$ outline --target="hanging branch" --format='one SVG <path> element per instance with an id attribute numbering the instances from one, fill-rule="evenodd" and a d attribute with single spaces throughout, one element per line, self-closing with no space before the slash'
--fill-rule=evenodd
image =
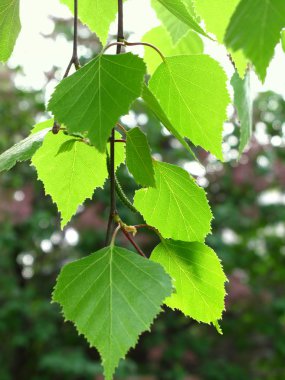
<path id="1" fill-rule="evenodd" d="M 63 78 L 66 78 L 68 75 L 73 64 L 75 64 L 74 65 L 77 71 L 80 67 L 80 65 L 78 57 L 78 0 L 74 0 L 74 24 L 73 43 L 73 51 L 72 56 L 64 75 Z"/>
<path id="2" fill-rule="evenodd" d="M 64 74 L 63 79 L 67 77 L 73 64 L 75 64 L 74 65 L 77 71 L 80 67 L 80 65 L 78 57 L 78 0 L 74 0 L 74 20 L 73 41 L 73 51 L 72 56 L 66 70 Z M 53 134 L 57 134 L 59 132 L 60 128 L 60 124 L 56 121 L 55 121 L 53 126 L 52 131 Z"/>
<path id="3" fill-rule="evenodd" d="M 112 130 L 110 141 L 110 176 L 109 174 L 110 182 L 110 210 L 107 230 L 105 242 L 105 245 L 108 245 L 112 231 L 113 227 L 113 221 L 114 217 L 117 213 L 116 206 L 116 188 L 115 165 L 115 127 Z M 124 40 L 123 25 L 123 0 L 118 0 L 118 24 L 117 37 L 117 41 Z M 117 45 L 117 49 L 116 53 L 119 54 L 121 53 L 121 45 Z"/>

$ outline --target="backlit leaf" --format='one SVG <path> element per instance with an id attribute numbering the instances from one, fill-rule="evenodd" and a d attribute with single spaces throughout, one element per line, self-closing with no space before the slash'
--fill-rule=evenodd
<path id="1" fill-rule="evenodd" d="M 102 0 L 79 0 L 78 5 L 78 11 L 79 17 L 82 23 L 87 25 L 91 31 L 96 33 L 103 45 L 106 43 L 110 26 L 110 25 L 115 19 L 117 12 L 117 0 L 100 1 Z M 68 6 L 72 13 L 74 12 L 74 0 L 61 0 L 62 3 Z"/>
<path id="2" fill-rule="evenodd" d="M 216 321 L 221 318 L 224 310 L 225 286 L 226 277 L 224 274 L 220 261 L 213 250 L 204 244 L 195 242 L 191 243 L 179 241 L 167 240 L 163 240 L 154 250 L 151 255 L 151 260 L 161 264 L 174 281 L 175 292 L 166 300 L 166 304 L 173 309 L 179 309 L 186 315 L 200 322 L 210 323 L 211 322 L 216 325 Z"/>
<path id="3" fill-rule="evenodd" d="M 235 10 L 240 0 L 194 0 L 195 8 L 197 12 L 205 22 L 207 31 L 214 34 L 217 38 L 218 42 L 222 44 L 225 36 L 225 33 L 231 17 Z M 238 71 L 241 77 L 243 77 L 245 73 L 247 65 L 247 60 L 241 51 L 236 52 L 230 52 L 233 60 Z"/>
<path id="4" fill-rule="evenodd" d="M 42 146 L 32 158 L 32 163 L 36 168 L 38 174 L 38 178 L 43 182 L 46 194 L 51 196 L 58 209 L 61 214 L 61 224 L 62 228 L 67 224 L 78 208 L 87 198 L 91 198 L 95 189 L 103 186 L 108 175 L 106 163 L 106 153 L 101 153 L 96 149 L 80 140 L 61 132 L 56 135 L 50 134 L 46 137 Z M 118 153 L 117 157 L 122 157 L 122 153 Z M 124 149 L 124 147 L 118 147 L 117 150 Z M 116 161 L 117 165 L 121 162 Z"/>
<path id="5" fill-rule="evenodd" d="M 1 0 L 0 7 L 0 61 L 4 62 L 8 60 L 13 51 L 17 38 L 21 29 L 21 26 L 19 14 L 19 0 Z"/>
<path id="6" fill-rule="evenodd" d="M 154 161 L 155 176 L 156 188 L 141 189 L 135 192 L 134 205 L 139 211 L 149 225 L 156 227 L 164 238 L 171 238 L 176 240 L 191 241 L 203 241 L 206 236 L 211 230 L 211 223 L 212 215 L 204 190 L 197 185 L 192 177 L 183 169 L 170 164 Z"/>
<path id="7" fill-rule="evenodd" d="M 161 22 L 162 24 L 166 29 L 169 34 L 174 45 L 185 35 L 186 35 L 189 30 L 189 26 L 180 20 L 175 16 L 163 5 L 158 1 L 156 0 L 151 0 L 151 4 L 156 13 L 157 17 Z"/>
<path id="8" fill-rule="evenodd" d="M 222 137 L 223 123 L 227 117 L 226 110 L 230 100 L 226 85 L 227 78 L 225 73 L 218 63 L 207 55 L 187 55 L 166 58 L 164 63 L 159 66 L 151 78 L 149 85 L 150 90 L 156 98 L 167 117 L 176 130 L 184 137 L 188 137 L 195 145 L 199 145 L 213 154 L 221 160 L 223 159 L 222 148 Z"/>
<path id="9" fill-rule="evenodd" d="M 161 305 L 167 296 L 171 295 L 172 287 L 170 278 L 159 264 L 150 261 L 122 248 L 110 246 L 102 249 L 94 254 L 65 266 L 59 275 L 52 300 L 61 304 L 65 318 L 73 322 L 79 333 L 84 335 L 92 347 L 96 347 L 100 354 L 103 363 L 106 380 L 112 380 L 114 372 L 121 358 L 124 358 L 130 348 L 135 346 L 139 335 L 144 331 L 149 330 L 151 324 L 161 309 Z"/>
<path id="10" fill-rule="evenodd" d="M 212 33 L 216 35 L 218 42 L 222 43 L 224 38 L 226 29 L 229 23 L 229 21 L 237 6 L 240 0 L 194 0 L 195 7 L 196 11 L 206 23 L 207 31 Z"/>
<path id="11" fill-rule="evenodd" d="M 191 6 L 187 6 L 186 1 L 180 0 L 156 0 L 161 4 L 172 14 L 180 21 L 181 21 L 187 26 L 202 35 L 207 36 L 207 35 L 201 27 L 198 22 L 193 12 L 193 8 Z M 167 17 L 163 17 L 163 20 L 167 29 L 174 28 L 174 22 L 170 19 L 168 22 Z M 158 18 L 162 17 L 159 13 Z M 173 31 L 170 31 L 171 35 L 173 34 Z M 179 36 L 182 37 L 182 35 Z"/>
<path id="12" fill-rule="evenodd" d="M 174 127 L 170 122 L 163 110 L 154 96 L 146 85 L 144 85 L 143 88 L 142 98 L 146 104 L 153 113 L 164 126 L 182 145 L 196 160 L 196 157 L 194 153 L 189 146 L 189 145 Z"/>
<path id="13" fill-rule="evenodd" d="M 168 56 L 188 54 L 199 54 L 203 53 L 204 48 L 202 39 L 196 33 L 191 30 L 187 32 L 185 36 L 180 39 L 178 43 L 174 46 L 168 33 L 164 27 L 160 26 L 155 28 L 151 30 L 145 34 L 142 40 L 152 44 L 160 49 L 164 56 Z M 152 74 L 162 61 L 161 58 L 156 51 L 146 46 L 145 48 L 144 61 L 146 62 L 149 74 Z"/>

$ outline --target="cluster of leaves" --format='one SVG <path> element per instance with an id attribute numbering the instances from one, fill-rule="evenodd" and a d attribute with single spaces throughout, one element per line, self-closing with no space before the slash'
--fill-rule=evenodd
<path id="1" fill-rule="evenodd" d="M 283 236 L 279 230 L 284 220 L 284 208 L 278 204 L 261 207 L 258 203 L 259 194 L 284 185 L 284 145 L 277 148 L 269 143 L 272 137 L 284 139 L 282 124 L 285 120 L 285 109 L 284 100 L 275 94 L 261 94 L 254 107 L 255 123 L 262 124 L 269 138 L 267 145 L 259 146 L 254 143 L 238 165 L 234 160 L 221 166 L 210 157 L 204 158 L 203 163 L 209 168 L 207 192 L 215 217 L 213 225 L 213 235 L 209 236 L 208 243 L 218 252 L 230 281 L 226 305 L 227 312 L 223 317 L 223 338 L 207 325 L 199 324 L 178 312 L 167 309 L 155 320 L 150 333 L 143 334 L 136 348 L 129 353 L 127 361 L 122 361 L 116 373 L 116 379 L 124 379 L 152 377 L 182 380 L 190 376 L 205 380 L 248 379 L 282 379 L 285 375 L 283 363 L 284 353 L 284 303 L 283 290 L 285 261 Z M 65 231 L 60 233 L 55 208 L 49 197 L 44 197 L 41 183 L 36 181 L 34 169 L 26 162 L 1 175 L 0 229 L 0 283 L 1 289 L 0 338 L 3 343 L 0 359 L 0 378 L 4 380 L 18 379 L 95 380 L 102 379 L 97 353 L 86 345 L 83 337 L 78 337 L 71 324 L 64 324 L 57 304 L 49 304 L 50 292 L 59 269 L 66 260 L 78 259 L 101 245 L 104 236 L 106 205 L 108 201 L 107 191 L 98 190 L 94 195 L 98 202 L 88 201 L 68 227 L 76 229 L 80 235 L 79 243 L 75 246 L 67 245 L 64 239 Z M 42 105 L 34 112 L 37 93 L 10 90 L 6 92 L 7 84 L 0 91 L 0 119 L 1 150 L 11 146 L 19 136 L 26 136 L 34 118 L 41 116 Z M 139 123 L 141 113 L 147 115 L 149 121 L 142 127 L 145 132 L 150 131 L 149 138 L 153 151 L 161 154 L 165 161 L 175 163 L 189 161 L 186 151 L 181 147 L 170 149 L 175 141 L 172 136 L 162 136 L 159 124 L 142 102 L 138 101 L 132 108 Z M 138 235 L 138 241 L 147 254 L 156 242 L 155 237 L 150 231 Z M 225 225 L 239 235 L 239 244 L 228 244 L 223 240 Z M 118 172 L 123 188 L 130 182 L 123 165 Z M 43 239 L 51 239 L 52 249 L 48 254 L 42 251 L 40 244 Z M 231 135 L 227 135 L 224 140 L 232 144 L 232 150 L 238 150 L 238 140 Z M 118 203 L 118 211 L 128 220 L 132 221 L 132 214 Z M 21 259 L 28 251 L 35 259 L 32 265 L 24 264 Z M 25 199 L 20 202 L 13 199 L 14 191 L 25 193 Z M 265 232 L 274 225 L 278 226 L 278 236 Z M 24 101 L 29 103 L 29 110 L 16 107 Z M 32 207 L 23 219 L 21 210 L 25 210 L 30 202 Z M 259 160 L 268 158 L 268 166 L 259 166 Z M 126 247 L 130 246 L 121 235 L 119 243 Z M 134 188 L 131 183 L 126 189 L 130 196 Z M 22 277 L 29 271 L 34 273 L 31 278 Z M 54 236 L 61 236 L 62 242 L 54 242 Z M 262 255 L 258 252 L 261 247 L 266 252 Z M 234 134 L 238 137 L 238 126 Z M 213 174 L 213 166 L 218 168 Z M 3 83 L 3 70 L 0 75 Z"/>
<path id="2" fill-rule="evenodd" d="M 10 170 L 16 162 L 31 159 L 45 188 L 56 204 L 61 215 L 63 228 L 75 213 L 79 205 L 92 196 L 95 189 L 103 186 L 108 176 L 109 136 L 121 117 L 127 113 L 135 100 L 140 97 L 169 131 L 193 154 L 185 138 L 222 160 L 222 132 L 229 102 L 226 74 L 216 61 L 203 53 L 203 38 L 211 38 L 208 33 L 213 33 L 221 44 L 224 40 L 238 69 L 231 82 L 235 91 L 234 100 L 242 126 L 240 152 L 245 148 L 251 133 L 251 102 L 248 89 L 249 73 L 245 73 L 248 62 L 253 64 L 258 75 L 263 80 L 285 22 L 285 3 L 280 0 L 269 0 L 261 4 L 256 0 L 207 2 L 200 0 L 186 1 L 153 0 L 153 6 L 164 26 L 150 31 L 143 40 L 156 45 L 168 55 L 160 64 L 150 52 L 146 53 L 144 60 L 132 54 L 108 55 L 103 52 L 58 85 L 47 107 L 61 127 L 58 134 L 51 133 L 53 119 L 35 126 L 30 136 L 0 156 L 1 170 Z M 131 175 L 142 188 L 136 191 L 131 208 L 141 214 L 147 225 L 159 235 L 161 242 L 153 251 L 149 261 L 114 245 L 115 234 L 110 245 L 83 259 L 65 266 L 59 276 L 52 299 L 61 304 L 65 318 L 74 322 L 79 333 L 84 335 L 91 345 L 96 347 L 101 355 L 107 380 L 111 379 L 117 364 L 135 344 L 139 335 L 149 327 L 164 303 L 199 321 L 215 324 L 219 331 L 218 321 L 224 309 L 225 283 L 226 278 L 216 253 L 203 242 L 211 230 L 212 214 L 204 191 L 183 168 L 154 160 L 146 137 L 140 129 L 127 130 L 119 125 L 125 137 L 126 152 L 122 144 L 116 144 L 115 169 L 125 161 Z M 110 25 L 117 12 L 117 2 L 92 2 L 84 0 L 79 9 L 79 17 L 105 44 Z M 0 7 L 0 44 L 0 61 L 8 60 L 20 29 L 19 0 L 5 0 Z M 126 234 L 137 229 L 127 225 L 117 215 L 115 220 Z M 72 9 L 74 1 L 61 0 Z M 144 79 L 147 72 L 151 77 L 147 86 Z M 205 21 L 207 32 L 201 27 L 200 20 Z"/>

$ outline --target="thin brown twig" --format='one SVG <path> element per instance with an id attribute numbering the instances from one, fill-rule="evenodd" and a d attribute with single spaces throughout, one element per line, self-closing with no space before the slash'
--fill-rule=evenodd
<path id="1" fill-rule="evenodd" d="M 74 0 L 74 20 L 73 41 L 73 51 L 72 56 L 69 62 L 66 70 L 64 74 L 63 79 L 65 79 L 69 74 L 71 68 L 73 63 L 77 71 L 80 67 L 80 65 L 78 57 L 78 0 Z M 54 124 L 52 128 L 52 133 L 54 134 L 58 134 L 60 130 L 60 124 L 56 121 L 54 121 Z"/>
<path id="2" fill-rule="evenodd" d="M 75 64 L 74 65 L 77 71 L 80 67 L 80 65 L 78 57 L 78 0 L 74 0 L 74 24 L 73 43 L 73 52 L 70 61 L 66 70 L 63 78 L 66 78 L 68 75 L 73 64 Z"/>
<path id="3" fill-rule="evenodd" d="M 125 46 L 125 43 L 120 41 L 115 41 L 117 42 L 113 42 L 109 44 L 103 49 L 103 53 L 107 52 L 105 51 L 112 47 L 115 46 L 118 48 L 118 46 L 123 47 Z"/>
<path id="4" fill-rule="evenodd" d="M 117 122 L 117 126 L 123 133 L 127 134 L 127 130 L 126 129 L 122 124 L 118 123 Z"/>
<path id="5" fill-rule="evenodd" d="M 145 46 L 149 47 L 153 49 L 159 54 L 163 61 L 165 61 L 165 57 L 159 49 L 154 45 L 150 43 L 144 42 L 132 42 L 124 41 L 125 45 L 128 46 Z"/>
<path id="6" fill-rule="evenodd" d="M 125 236 L 127 238 L 137 251 L 142 257 L 147 258 L 143 251 L 141 249 L 134 240 L 128 232 L 124 230 L 125 229 L 121 227 L 121 230 Z"/>

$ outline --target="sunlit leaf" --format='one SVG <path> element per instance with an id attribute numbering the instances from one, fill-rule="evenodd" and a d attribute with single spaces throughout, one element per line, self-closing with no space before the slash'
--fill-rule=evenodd
<path id="1" fill-rule="evenodd" d="M 226 277 L 223 271 L 220 261 L 213 250 L 204 244 L 195 242 L 191 243 L 179 241 L 167 240 L 163 240 L 154 250 L 151 255 L 151 260 L 161 264 L 174 280 L 175 292 L 166 300 L 166 304 L 173 309 L 179 309 L 186 315 L 200 322 L 210 323 L 214 323 L 221 318 L 224 310 L 225 286 Z"/>
<path id="2" fill-rule="evenodd" d="M 79 0 L 78 9 L 79 17 L 83 24 L 86 24 L 93 33 L 94 31 L 101 41 L 103 45 L 106 43 L 111 22 L 115 21 L 115 17 L 117 13 L 117 9 L 118 5 L 116 0 L 101 1 L 97 0 Z M 74 12 L 74 0 L 59 0 L 64 4 L 68 6 L 72 13 Z"/>
<path id="3" fill-rule="evenodd" d="M 0 61 L 4 62 L 8 60 L 13 51 L 15 44 L 21 28 L 19 13 L 19 0 L 1 0 L 0 7 Z"/>
<path id="4" fill-rule="evenodd" d="M 180 21 L 181 21 L 186 25 L 198 33 L 202 35 L 207 36 L 207 35 L 201 27 L 198 22 L 193 12 L 193 8 L 191 6 L 187 6 L 187 2 L 182 0 L 156 0 L 161 4 L 172 14 Z M 173 30 L 170 29 L 175 28 L 173 20 L 169 19 L 169 22 L 167 19 L 167 14 L 163 19 L 165 25 L 170 31 L 171 35 L 173 35 Z M 181 38 L 184 35 L 180 35 Z M 159 13 L 159 17 L 161 17 Z"/>
<path id="5" fill-rule="evenodd" d="M 176 240 L 191 241 L 204 241 L 205 237 L 211 230 L 211 222 L 212 216 L 210 208 L 207 201 L 205 191 L 197 185 L 192 177 L 183 169 L 173 165 L 156 161 L 154 164 L 156 188 L 141 189 L 135 192 L 134 204 L 148 224 L 158 229 L 161 234 L 164 238 L 171 238 Z"/>
<path id="6" fill-rule="evenodd" d="M 174 46 L 168 33 L 164 27 L 160 26 L 153 29 L 146 33 L 143 38 L 143 42 L 147 42 L 152 44 L 160 49 L 164 56 L 168 56 L 188 54 L 199 54 L 203 53 L 204 48 L 202 39 L 194 32 L 190 30 L 182 37 L 176 45 Z M 161 58 L 156 51 L 146 46 L 145 48 L 144 61 L 146 62 L 149 74 L 152 74 L 162 61 Z"/>
<path id="7" fill-rule="evenodd" d="M 204 21 L 206 25 L 207 32 L 212 33 L 215 35 L 219 43 L 223 44 L 224 39 L 226 30 L 230 19 L 234 12 L 240 0 L 194 0 L 196 12 L 199 14 Z M 241 51 L 236 52 L 230 52 L 235 65 L 241 77 L 243 77 L 245 73 L 247 65 L 247 60 Z"/>
<path id="8" fill-rule="evenodd" d="M 174 127 L 170 122 L 163 110 L 154 96 L 146 85 L 143 88 L 143 90 L 142 97 L 146 104 L 153 113 L 157 118 L 164 126 L 181 144 L 191 155 L 192 156 L 196 159 L 196 157 L 189 145 Z"/>
<path id="9" fill-rule="evenodd" d="M 195 145 L 199 145 L 214 155 L 221 160 L 223 159 L 222 148 L 222 138 L 223 122 L 227 119 L 227 114 L 226 110 L 230 100 L 226 85 L 227 78 L 225 73 L 218 63 L 207 55 L 187 55 L 183 56 L 168 57 L 157 69 L 151 78 L 149 85 L 150 90 L 156 98 L 167 117 L 176 130 L 184 137 L 188 137 Z"/>
<path id="10" fill-rule="evenodd" d="M 189 26 L 175 16 L 163 5 L 158 1 L 156 0 L 151 0 L 151 4 L 156 13 L 157 17 L 161 22 L 162 24 L 167 30 L 169 34 L 174 45 L 184 36 L 186 35 L 189 30 Z"/>
<path id="11" fill-rule="evenodd" d="M 103 186 L 108 175 L 106 161 L 106 153 L 100 153 L 98 150 L 79 139 L 65 135 L 62 131 L 56 135 L 50 134 L 46 137 L 41 147 L 32 158 L 32 163 L 36 168 L 39 179 L 43 182 L 46 194 L 51 196 L 58 209 L 61 214 L 61 224 L 62 228 L 68 223 L 79 207 L 87 198 L 91 198 L 95 189 Z M 116 156 L 122 158 L 123 154 L 121 152 Z M 116 149 L 124 150 L 123 146 Z M 116 161 L 116 166 L 122 162 Z"/>

